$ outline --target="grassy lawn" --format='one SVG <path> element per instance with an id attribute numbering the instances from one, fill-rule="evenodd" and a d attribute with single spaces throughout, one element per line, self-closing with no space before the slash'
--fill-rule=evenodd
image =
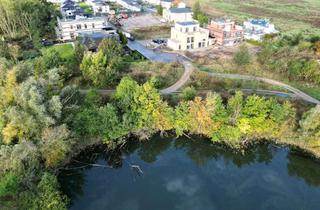
<path id="1" fill-rule="evenodd" d="M 61 56 L 62 58 L 67 59 L 71 58 L 73 56 L 74 50 L 72 45 L 70 44 L 62 44 L 58 45 L 55 45 L 43 48 L 42 51 L 43 52 L 47 50 L 52 49 L 56 50 Z"/>
<path id="2" fill-rule="evenodd" d="M 243 1 L 235 0 L 200 0 L 203 10 L 212 17 L 227 16 L 236 19 L 239 23 L 249 18 L 267 18 L 274 22 L 280 31 L 288 33 L 297 32 L 303 30 L 309 30 L 313 32 L 316 30 L 320 32 L 320 0 L 241 0 Z M 185 0 L 191 7 L 197 0 Z"/>
<path id="3" fill-rule="evenodd" d="M 143 40 L 155 38 L 165 38 L 170 37 L 170 31 L 171 27 L 169 26 L 155 26 L 151 27 L 147 27 L 145 28 L 136 29 L 132 31 L 132 34 L 136 39 Z"/>

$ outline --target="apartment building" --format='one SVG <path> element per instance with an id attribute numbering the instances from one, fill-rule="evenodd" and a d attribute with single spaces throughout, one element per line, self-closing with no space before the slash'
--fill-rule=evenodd
<path id="1" fill-rule="evenodd" d="M 168 9 L 164 9 L 163 12 L 163 18 L 168 22 L 174 22 L 172 23 L 181 22 L 192 21 L 193 19 L 193 14 L 191 8 L 186 7 L 184 3 L 183 5 L 185 6 L 177 7 L 172 7 Z"/>
<path id="2" fill-rule="evenodd" d="M 56 29 L 57 38 L 61 40 L 62 41 L 66 41 L 73 40 L 78 37 L 80 33 L 87 32 L 91 32 L 100 31 L 109 26 L 105 17 L 95 17 L 91 18 L 81 17 L 80 18 L 72 19 L 59 19 L 58 17 L 58 23 Z"/>
<path id="3" fill-rule="evenodd" d="M 269 22 L 269 20 L 263 19 L 252 19 L 248 21 L 245 21 L 244 24 L 244 38 L 247 39 L 252 39 L 257 41 L 261 41 L 263 39 L 264 35 L 269 34 L 278 33 L 279 31 L 275 29 L 275 25 Z"/>
<path id="4" fill-rule="evenodd" d="M 244 31 L 242 26 L 238 25 L 233 21 L 224 19 L 215 19 L 217 20 L 212 20 L 208 26 L 209 31 L 210 33 L 210 37 L 214 38 L 214 43 L 219 44 L 217 45 L 231 46 L 242 42 L 244 38 Z"/>
<path id="5" fill-rule="evenodd" d="M 212 39 L 209 38 L 209 30 L 207 29 L 201 28 L 198 22 L 196 21 L 186 21 L 182 22 L 176 22 L 174 26 L 174 27 L 171 28 L 171 36 L 169 40 L 168 38 L 168 47 L 174 50 L 183 50 L 181 51 L 188 50 L 202 48 L 208 47 L 208 46 L 212 45 Z"/>

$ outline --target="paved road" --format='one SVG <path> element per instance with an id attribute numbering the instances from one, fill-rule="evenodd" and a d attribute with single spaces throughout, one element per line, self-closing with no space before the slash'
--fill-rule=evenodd
<path id="1" fill-rule="evenodd" d="M 274 80 L 266 78 L 261 77 L 257 77 L 248 75 L 232 74 L 214 73 L 207 73 L 211 76 L 215 77 L 232 79 L 251 80 L 264 82 L 275 86 L 281 87 L 293 93 L 299 98 L 310 103 L 316 104 L 320 104 L 320 101 L 295 88 L 291 86 L 281 82 Z"/>

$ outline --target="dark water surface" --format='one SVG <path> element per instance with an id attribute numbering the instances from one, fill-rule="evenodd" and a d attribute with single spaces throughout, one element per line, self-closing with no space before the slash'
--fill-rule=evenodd
<path id="1" fill-rule="evenodd" d="M 183 138 L 176 140 L 154 137 L 151 141 L 140 143 L 133 143 L 124 148 L 122 152 L 107 152 L 101 147 L 81 154 L 68 166 L 71 170 L 63 170 L 59 177 L 60 182 L 64 191 L 71 199 L 72 203 L 70 209 L 75 210 L 186 210 L 238 210 L 279 209 L 320 210 L 320 163 L 306 157 L 301 156 L 287 148 L 282 148 L 272 145 L 256 145 L 242 153 L 235 153 L 231 150 L 212 144 L 208 141 L 199 139 L 193 140 Z M 85 163 L 98 164 L 93 166 L 85 167 Z"/>

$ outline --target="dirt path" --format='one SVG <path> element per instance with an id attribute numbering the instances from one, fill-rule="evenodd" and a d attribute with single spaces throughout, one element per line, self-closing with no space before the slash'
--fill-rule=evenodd
<path id="1" fill-rule="evenodd" d="M 298 97 L 304 100 L 305 101 L 315 104 L 320 104 L 320 101 L 295 88 L 291 86 L 281 82 L 274 80 L 262 77 L 258 77 L 246 75 L 234 74 L 213 73 L 208 73 L 210 76 L 222 78 L 232 79 L 251 80 L 264 82 L 275 86 L 281 87 L 293 93 Z"/>

